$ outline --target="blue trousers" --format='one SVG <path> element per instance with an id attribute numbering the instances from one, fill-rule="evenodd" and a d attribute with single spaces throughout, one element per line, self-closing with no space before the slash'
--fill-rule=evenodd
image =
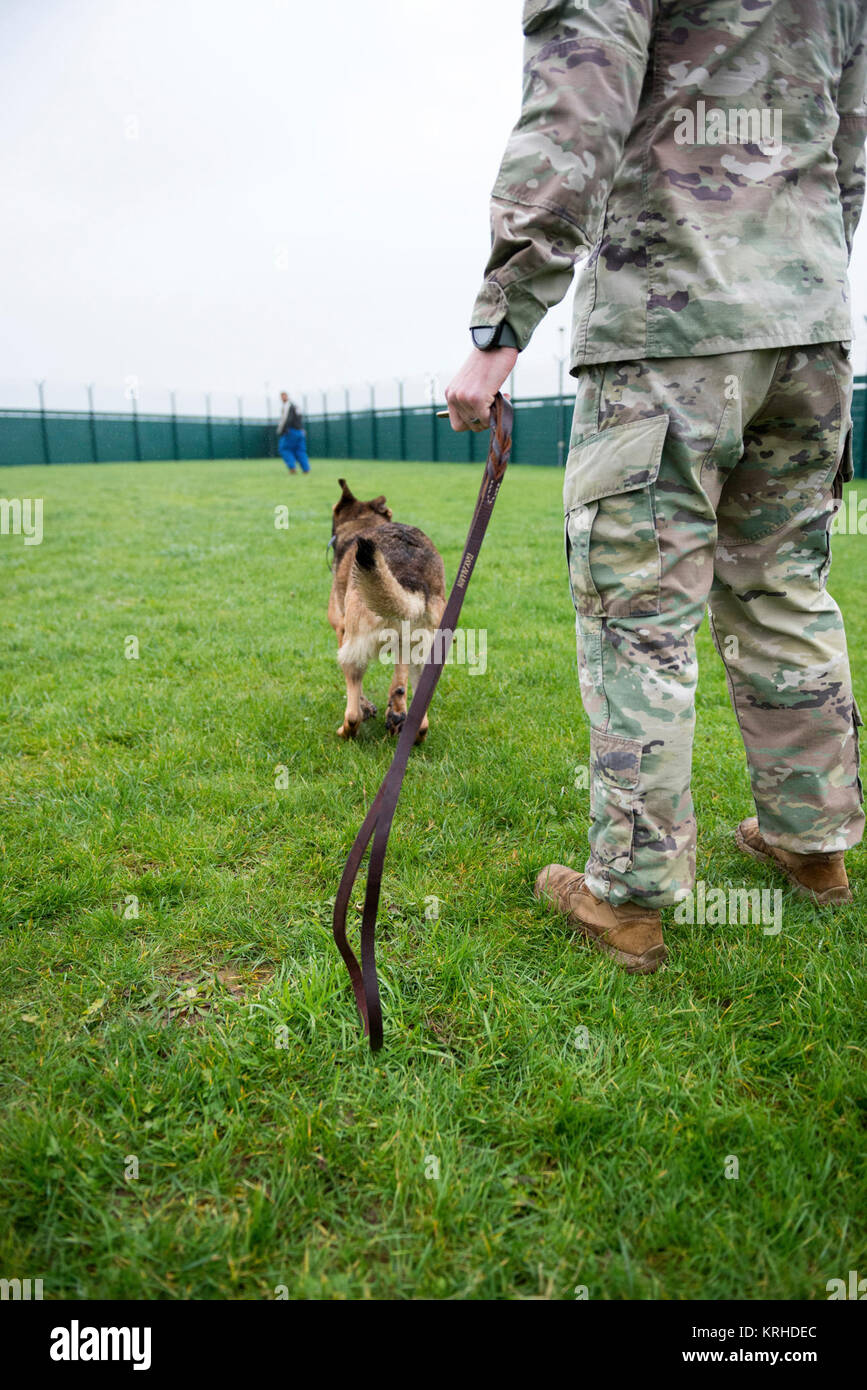
<path id="1" fill-rule="evenodd" d="M 306 437 L 304 429 L 290 429 L 278 437 L 278 448 L 288 468 L 294 471 L 296 464 L 300 464 L 302 470 L 305 474 L 311 470 L 306 448 Z"/>

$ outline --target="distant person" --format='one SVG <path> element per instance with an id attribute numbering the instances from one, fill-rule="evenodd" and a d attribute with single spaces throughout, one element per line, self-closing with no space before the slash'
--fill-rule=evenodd
<path id="1" fill-rule="evenodd" d="M 303 425 L 303 418 L 302 414 L 284 391 L 280 395 L 282 406 L 278 429 L 278 448 L 291 474 L 296 474 L 296 465 L 300 464 L 302 472 L 306 474 L 311 471 L 306 446 L 306 435 Z"/>

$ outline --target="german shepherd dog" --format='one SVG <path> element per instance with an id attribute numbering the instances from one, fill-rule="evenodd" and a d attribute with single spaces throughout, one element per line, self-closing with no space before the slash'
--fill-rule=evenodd
<path id="1" fill-rule="evenodd" d="M 336 731 L 341 738 L 354 738 L 362 722 L 376 715 L 376 707 L 364 696 L 362 685 L 366 669 L 388 639 L 399 653 L 389 691 L 385 725 L 391 735 L 398 733 L 406 717 L 408 685 L 415 687 L 424 662 L 419 659 L 422 635 L 436 632 L 446 603 L 444 566 L 441 557 L 428 537 L 419 528 L 392 522 L 392 513 L 383 495 L 366 502 L 356 499 L 344 479 L 339 479 L 342 494 L 333 508 L 332 542 L 334 546 L 333 575 L 327 618 L 337 634 L 338 660 L 343 669 L 347 688 L 347 702 L 343 721 Z M 415 741 L 421 744 L 430 726 L 426 715 Z"/>

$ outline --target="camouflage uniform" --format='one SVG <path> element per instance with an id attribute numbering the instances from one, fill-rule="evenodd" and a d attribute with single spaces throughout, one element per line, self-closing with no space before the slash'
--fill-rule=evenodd
<path id="1" fill-rule="evenodd" d="M 707 604 L 746 748 L 761 831 L 769 844 L 796 852 L 849 848 L 863 833 L 855 706 L 840 612 L 826 591 L 830 519 L 851 466 L 848 259 L 863 200 L 867 72 L 867 5 L 850 0 L 525 0 L 525 99 L 492 195 L 492 252 L 472 317 L 474 326 L 508 320 L 523 348 L 546 310 L 566 294 L 577 260 L 586 257 L 575 298 L 571 366 L 579 384 L 564 490 L 570 580 L 577 614 L 581 690 L 591 725 L 591 848 L 587 884 L 599 897 L 664 906 L 693 881 L 695 829 L 689 786 L 696 676 L 694 637 Z"/>
<path id="2" fill-rule="evenodd" d="M 863 831 L 855 707 L 840 611 L 824 586 L 830 559 L 829 522 L 850 465 L 846 443 L 852 367 L 838 343 L 590 366 L 581 372 L 564 491 L 570 579 L 577 615 L 581 691 L 591 725 L 591 852 L 586 881 L 596 896 L 663 906 L 694 881 L 695 831 L 690 782 L 697 666 L 694 639 L 709 600 L 712 628 L 745 744 L 760 827 L 768 843 L 796 852 L 849 848 Z"/>

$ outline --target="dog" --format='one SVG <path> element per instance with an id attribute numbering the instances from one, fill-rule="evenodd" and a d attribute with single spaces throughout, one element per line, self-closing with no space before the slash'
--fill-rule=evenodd
<path id="1" fill-rule="evenodd" d="M 386 729 L 395 736 L 405 721 L 410 680 L 414 690 L 424 662 L 419 659 L 424 639 L 427 652 L 446 605 L 444 563 L 429 537 L 415 527 L 394 522 L 384 495 L 365 502 L 355 497 L 344 479 L 340 479 L 341 495 L 333 508 L 332 541 L 334 548 L 332 585 L 327 616 L 339 642 L 337 658 L 346 679 L 347 699 L 343 721 L 336 731 L 343 739 L 355 738 L 362 722 L 377 715 L 376 707 L 365 697 L 362 687 L 366 668 L 388 643 L 399 648 L 388 696 Z M 430 725 L 426 714 L 415 741 L 423 743 Z"/>

